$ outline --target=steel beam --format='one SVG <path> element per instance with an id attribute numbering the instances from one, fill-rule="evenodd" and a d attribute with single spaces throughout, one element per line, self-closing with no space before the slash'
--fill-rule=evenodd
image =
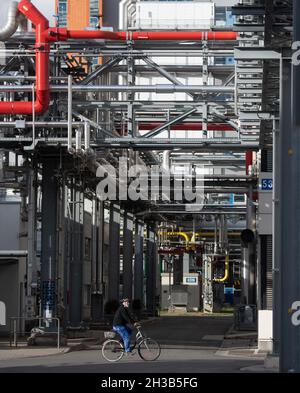
<path id="1" fill-rule="evenodd" d="M 197 112 L 198 108 L 193 108 L 182 114 L 159 126 L 144 135 L 143 136 L 143 137 L 150 138 L 157 135 L 170 126 L 179 122 L 185 119 L 195 112 Z"/>
<path id="2" fill-rule="evenodd" d="M 142 60 L 151 67 L 155 70 L 161 75 L 165 77 L 166 79 L 170 81 L 175 85 L 179 86 L 183 86 L 183 83 L 178 80 L 177 78 L 172 75 L 166 70 L 162 67 L 160 66 L 151 59 L 147 57 L 143 57 Z M 194 99 L 196 99 L 198 97 L 194 94 L 188 94 Z"/>
<path id="3" fill-rule="evenodd" d="M 146 92 L 162 93 L 189 92 L 200 92 L 213 92 L 234 93 L 234 87 L 228 86 L 202 85 L 182 85 L 160 84 L 154 85 L 133 85 L 135 86 L 127 85 L 90 85 L 86 86 L 76 85 L 72 85 L 72 91 L 75 92 Z M 32 92 L 32 87 L 27 85 L 20 86 L 18 85 L 0 85 L 0 92 Z M 68 92 L 68 85 L 50 85 L 51 92 Z"/>
<path id="4" fill-rule="evenodd" d="M 90 74 L 83 80 L 78 84 L 80 85 L 87 85 L 89 84 L 104 73 L 108 71 L 111 71 L 112 67 L 117 64 L 122 60 L 122 59 L 121 55 L 120 57 L 115 57 L 109 60 L 104 64 L 99 67 L 93 72 Z"/>
<path id="5" fill-rule="evenodd" d="M 171 139 L 165 138 L 161 139 L 155 138 L 151 139 L 145 138 L 125 138 L 108 138 L 99 140 L 96 142 L 91 142 L 91 148 L 111 148 L 118 149 L 131 148 L 137 150 L 171 150 L 175 149 L 195 151 L 212 152 L 234 152 L 244 152 L 249 150 L 256 151 L 260 148 L 258 142 L 252 141 L 246 142 L 236 139 L 234 141 L 229 138 L 221 139 L 220 138 L 216 139 L 184 138 L 175 138 Z M 19 148 L 23 145 L 32 144 L 32 137 L 13 137 L 1 138 L 0 136 L 0 147 L 7 148 Z M 67 146 L 67 138 L 36 138 L 36 144 L 42 143 L 48 146 Z"/>

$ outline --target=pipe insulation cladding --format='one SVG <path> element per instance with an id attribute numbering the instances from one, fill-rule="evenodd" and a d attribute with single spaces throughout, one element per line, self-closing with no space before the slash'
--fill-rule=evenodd
<path id="1" fill-rule="evenodd" d="M 36 57 L 36 77 L 35 98 L 35 102 L 24 102 L 18 101 L 4 102 L 0 102 L 0 114 L 22 114 L 26 115 L 43 113 L 48 109 L 50 100 L 49 71 L 49 60 L 50 42 L 65 41 L 69 39 L 96 39 L 119 40 L 174 40 L 178 41 L 183 40 L 193 40 L 197 41 L 208 40 L 236 40 L 237 36 L 236 32 L 225 31 L 220 32 L 214 31 L 197 32 L 175 31 L 145 32 L 125 32 L 93 31 L 77 30 L 71 31 L 64 28 L 49 28 L 49 22 L 45 16 L 28 0 L 22 0 L 18 6 L 18 10 L 29 20 L 35 25 L 36 33 L 36 41 L 35 45 Z M 14 33 L 13 28 L 9 32 Z"/>

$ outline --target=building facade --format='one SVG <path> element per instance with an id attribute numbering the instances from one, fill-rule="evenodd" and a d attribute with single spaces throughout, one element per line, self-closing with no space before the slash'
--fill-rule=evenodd
<path id="1" fill-rule="evenodd" d="M 71 29 L 79 29 L 90 28 L 94 29 L 102 27 L 103 11 L 103 0 L 56 0 L 56 7 L 57 25 L 60 27 L 67 27 Z"/>

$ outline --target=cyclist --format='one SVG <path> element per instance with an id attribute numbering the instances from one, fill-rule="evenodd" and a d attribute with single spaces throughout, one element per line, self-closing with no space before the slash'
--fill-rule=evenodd
<path id="1" fill-rule="evenodd" d="M 113 330 L 115 331 L 122 337 L 124 344 L 125 353 L 131 353 L 130 342 L 130 338 L 132 333 L 132 329 L 129 325 L 136 325 L 136 321 L 129 311 L 129 304 L 130 302 L 128 298 L 121 299 L 121 304 L 117 310 L 114 316 L 113 323 Z"/>

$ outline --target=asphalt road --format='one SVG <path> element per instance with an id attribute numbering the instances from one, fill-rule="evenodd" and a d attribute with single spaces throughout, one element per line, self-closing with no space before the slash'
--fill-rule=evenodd
<path id="1" fill-rule="evenodd" d="M 138 354 L 125 358 L 116 363 L 108 363 L 102 358 L 100 348 L 94 346 L 89 349 L 61 354 L 10 360 L 0 361 L 0 373 L 97 373 L 101 374 L 114 373 L 123 373 L 127 374 L 140 373 L 177 373 L 240 373 L 242 368 L 264 364 L 263 360 L 244 356 L 235 357 L 218 355 L 218 350 L 222 342 L 223 336 L 232 323 L 232 317 L 175 317 L 162 317 L 144 324 L 144 329 L 149 336 L 159 341 L 162 346 L 162 352 L 160 358 L 153 362 L 146 362 L 139 358 Z"/>

